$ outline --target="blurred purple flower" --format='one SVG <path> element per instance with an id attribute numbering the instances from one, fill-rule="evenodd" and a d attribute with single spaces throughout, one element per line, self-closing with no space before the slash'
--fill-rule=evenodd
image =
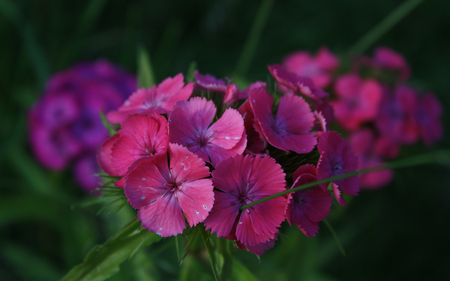
<path id="1" fill-rule="evenodd" d="M 73 164 L 75 178 L 84 189 L 89 191 L 99 186 L 99 178 L 91 175 L 99 170 L 95 160 L 96 151 L 108 136 L 108 132 L 103 126 L 99 114 L 100 110 L 106 113 L 111 110 L 117 109 L 136 88 L 137 82 L 134 76 L 106 61 L 102 60 L 91 63 L 81 63 L 71 68 L 53 75 L 48 81 L 43 95 L 30 110 L 28 118 L 29 134 L 31 147 L 37 159 L 44 167 L 54 170 L 62 170 Z"/>

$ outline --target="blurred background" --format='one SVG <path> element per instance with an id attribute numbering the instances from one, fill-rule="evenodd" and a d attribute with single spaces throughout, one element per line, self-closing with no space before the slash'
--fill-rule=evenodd
<path id="1" fill-rule="evenodd" d="M 134 211 L 125 207 L 116 213 L 105 211 L 96 216 L 102 205 L 84 207 L 79 203 L 93 196 L 81 189 L 73 177 L 70 164 L 64 171 L 53 171 L 40 166 L 28 142 L 27 119 L 31 106 L 39 99 L 50 76 L 83 61 L 107 60 L 132 74 L 137 72 L 136 58 L 138 45 L 144 47 L 149 53 L 157 82 L 181 72 L 186 73 L 194 60 L 200 73 L 210 73 L 218 77 L 232 77 L 258 10 L 262 1 L 217 0 L 175 1 L 132 1 L 82 0 L 78 1 L 46 0 L 38 1 L 0 0 L 0 212 L 0 280 L 58 280 L 74 266 L 80 263 L 93 245 L 102 243 L 134 217 Z M 344 209 L 335 206 L 329 219 L 347 254 L 342 255 L 329 229 L 322 223 L 317 237 L 306 239 L 298 228 L 283 225 L 277 245 L 259 259 L 246 251 L 235 252 L 234 256 L 261 280 L 450 280 L 450 243 L 448 239 L 450 208 L 450 179 L 448 167 L 434 165 L 396 170 L 393 182 L 381 190 L 363 191 Z M 248 69 L 239 71 L 244 81 L 268 80 L 267 64 L 280 63 L 287 54 L 300 49 L 314 53 L 323 45 L 342 58 L 357 41 L 404 1 L 399 0 L 335 1 L 274 1 Z M 401 157 L 449 147 L 448 121 L 450 79 L 450 41 L 448 35 L 450 28 L 450 1 L 424 1 L 366 51 L 369 56 L 375 46 L 387 46 L 404 55 L 412 69 L 411 84 L 420 89 L 433 91 L 443 104 L 444 139 L 432 148 L 419 144 L 402 147 Z M 193 263 L 198 271 L 187 273 L 178 265 L 174 241 L 169 238 L 142 251 L 122 265 L 122 270 L 111 280 L 176 280 L 180 274 L 208 280 L 210 266 L 187 257 L 184 264 Z"/>

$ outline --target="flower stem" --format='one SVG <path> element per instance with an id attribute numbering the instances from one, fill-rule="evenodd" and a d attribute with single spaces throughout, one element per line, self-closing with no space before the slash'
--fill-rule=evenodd
<path id="1" fill-rule="evenodd" d="M 363 53 L 375 42 L 392 28 L 396 24 L 406 16 L 416 7 L 424 0 L 410 0 L 406 1 L 398 7 L 393 11 L 379 23 L 375 26 L 350 48 L 348 54 L 359 54 Z"/>
<path id="2" fill-rule="evenodd" d="M 440 151 L 407 158 L 394 161 L 377 166 L 350 172 L 343 174 L 318 181 L 309 183 L 304 185 L 300 186 L 278 193 L 274 194 L 240 207 L 240 211 L 250 207 L 277 197 L 301 190 L 321 185 L 327 183 L 363 174 L 365 174 L 382 170 L 394 169 L 432 163 L 439 163 L 448 162 L 450 159 L 450 150 L 444 150 Z"/>

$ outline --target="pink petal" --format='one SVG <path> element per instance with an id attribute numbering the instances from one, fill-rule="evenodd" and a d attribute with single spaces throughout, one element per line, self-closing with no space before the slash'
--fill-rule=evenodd
<path id="1" fill-rule="evenodd" d="M 171 172 L 173 178 L 177 180 L 178 182 L 191 181 L 210 176 L 210 172 L 204 161 L 200 158 L 181 145 L 170 143 L 169 146 L 170 168 Z"/>
<path id="2" fill-rule="evenodd" d="M 239 214 L 239 209 L 240 205 L 236 203 L 237 199 L 236 196 L 218 191 L 214 191 L 214 195 L 215 201 L 212 210 L 207 217 L 204 222 L 207 230 L 211 229 L 211 233 L 217 233 L 217 237 L 223 237 L 229 235 L 233 228 L 234 222 L 236 218 Z M 213 187 L 216 187 L 215 182 Z"/>
<path id="3" fill-rule="evenodd" d="M 140 209 L 161 197 L 169 188 L 167 184 L 169 177 L 169 173 L 167 159 L 167 154 L 156 156 L 155 157 L 142 159 L 127 175 L 124 189 L 126 195 L 132 206 L 136 209 Z"/>
<path id="4" fill-rule="evenodd" d="M 167 122 L 164 117 L 157 115 L 148 116 L 146 115 L 140 115 L 138 116 L 133 116 L 125 121 L 122 125 L 122 130 L 119 132 L 120 136 L 112 148 L 112 156 L 114 169 L 120 172 L 120 175 L 124 175 L 128 167 L 135 161 L 143 157 L 164 154 L 167 150 L 168 143 L 167 126 Z"/>
<path id="5" fill-rule="evenodd" d="M 203 222 L 208 215 L 209 211 L 212 209 L 214 201 L 214 195 L 212 181 L 209 179 L 202 179 L 190 182 L 185 182 L 181 184 L 181 189 L 175 193 L 179 203 L 185 215 L 190 226 L 192 227 L 196 225 L 200 222 Z"/>
<path id="6" fill-rule="evenodd" d="M 210 127 L 208 131 L 212 132 L 213 138 L 212 144 L 213 144 L 224 149 L 230 149 L 236 146 L 237 143 L 241 140 L 244 130 L 244 122 L 242 117 L 238 111 L 234 109 L 228 108 L 219 119 Z"/>
<path id="7" fill-rule="evenodd" d="M 316 168 L 314 165 L 310 164 L 305 164 L 307 165 L 303 165 L 298 168 L 297 169 L 293 174 L 293 178 L 294 182 L 303 174 L 310 174 L 315 177 L 316 175 Z"/>
<path id="8" fill-rule="evenodd" d="M 97 159 L 98 163 L 103 171 L 109 175 L 114 176 L 119 176 L 121 171 L 114 169 L 114 166 L 112 162 L 113 161 L 111 153 L 112 153 L 112 148 L 114 145 L 118 140 L 120 135 L 119 134 L 115 134 L 104 142 L 99 150 L 98 149 L 97 155 Z"/>
<path id="9" fill-rule="evenodd" d="M 238 223 L 236 229 L 236 236 L 238 241 L 242 243 L 247 244 L 251 246 L 255 246 L 262 243 L 266 242 L 275 237 L 275 233 L 269 234 L 263 234 L 261 235 L 256 233 L 253 228 L 252 217 L 248 209 L 242 212 Z"/>
<path id="10" fill-rule="evenodd" d="M 142 222 L 142 226 L 152 232 L 154 232 L 163 237 L 173 236 L 182 233 L 186 226 L 185 220 L 180 206 L 177 201 L 177 198 L 171 193 L 167 193 L 165 196 L 161 197 L 154 202 L 142 208 L 138 212 L 138 219 Z"/>

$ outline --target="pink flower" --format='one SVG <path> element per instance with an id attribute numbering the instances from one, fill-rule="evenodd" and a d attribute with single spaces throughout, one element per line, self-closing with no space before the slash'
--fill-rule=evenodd
<path id="1" fill-rule="evenodd" d="M 281 65 L 276 64 L 272 65 L 269 65 L 268 68 L 273 77 L 282 85 L 283 85 L 295 92 L 303 95 L 314 100 L 319 100 L 327 98 L 329 94 L 318 88 L 316 88 L 313 81 L 309 77 L 299 76 L 292 72 L 286 71 Z"/>
<path id="2" fill-rule="evenodd" d="M 285 218 L 286 198 L 282 196 L 274 198 L 241 211 L 240 207 L 265 197 L 285 190 L 285 175 L 280 167 L 273 158 L 247 155 L 248 156 L 239 155 L 229 158 L 220 163 L 212 173 L 212 179 L 215 189 L 215 203 L 211 212 L 205 221 L 206 229 L 211 229 L 211 233 L 217 233 L 217 237 L 225 237 L 231 239 L 235 239 L 239 242 L 251 246 L 255 246 L 275 238 L 275 236 L 281 223 Z"/>
<path id="3" fill-rule="evenodd" d="M 238 241 L 236 241 L 236 246 L 241 250 L 246 250 L 258 256 L 259 256 L 263 255 L 266 250 L 273 248 L 278 237 L 278 235 L 275 235 L 275 238 L 269 240 L 269 241 L 253 246 L 249 246 L 251 245 L 244 244 Z"/>
<path id="4" fill-rule="evenodd" d="M 362 123 L 374 120 L 377 115 L 382 96 L 382 88 L 376 80 L 371 79 L 363 80 L 356 74 L 349 74 L 339 77 L 335 85 L 335 90 L 338 96 L 338 100 L 331 102 L 334 109 L 335 117 L 341 126 L 348 130 L 354 130 L 360 127 Z"/>
<path id="5" fill-rule="evenodd" d="M 276 117 L 274 117 L 272 113 L 273 97 L 263 88 L 259 88 L 252 91 L 249 98 L 250 104 L 254 114 L 254 117 L 258 125 L 255 128 L 259 134 L 264 136 L 271 145 L 279 149 L 286 151 L 294 151 L 298 153 L 307 153 L 313 150 L 317 142 L 315 137 L 310 132 L 314 123 L 314 117 L 309 106 L 303 98 L 291 94 L 287 94 L 280 98 L 279 104 Z"/>
<path id="6" fill-rule="evenodd" d="M 442 133 L 443 129 L 441 124 L 442 106 L 437 98 L 432 93 L 428 93 L 424 95 L 419 104 L 418 109 L 415 115 L 415 118 L 418 125 L 419 134 L 425 144 L 429 146 L 440 140 L 442 137 Z"/>
<path id="7" fill-rule="evenodd" d="M 253 111 L 250 104 L 248 99 L 237 109 L 242 116 L 244 120 L 244 124 L 247 137 L 247 143 L 246 152 L 250 153 L 259 154 L 265 149 L 267 145 L 267 141 L 255 130 L 255 123 Z"/>
<path id="8" fill-rule="evenodd" d="M 227 89 L 227 84 L 224 80 L 218 79 L 212 75 L 208 74 L 204 75 L 200 74 L 197 70 L 194 73 L 194 77 L 196 81 L 196 89 L 202 91 L 212 91 L 216 92 L 225 93 Z"/>
<path id="9" fill-rule="evenodd" d="M 374 56 L 373 60 L 376 67 L 399 71 L 400 75 L 400 81 L 404 81 L 408 79 L 410 75 L 410 69 L 406 61 L 402 55 L 396 52 L 389 48 L 385 47 L 378 47 L 374 52 Z"/>
<path id="10" fill-rule="evenodd" d="M 396 87 L 393 98 L 388 91 L 386 92 L 381 103 L 379 115 L 377 116 L 376 125 L 381 134 L 400 144 L 408 144 L 413 143 L 418 140 L 419 135 L 419 131 L 415 115 L 418 109 L 419 103 L 417 94 L 413 88 L 404 85 Z"/>
<path id="11" fill-rule="evenodd" d="M 331 208 L 332 197 L 330 195 L 329 191 L 318 186 L 312 189 L 305 189 L 289 194 L 288 203 L 286 213 L 287 220 L 291 225 L 291 222 L 295 223 L 306 236 L 309 237 L 315 236 L 319 227 L 319 222 L 323 220 L 328 215 Z M 291 188 L 292 188 L 316 181 L 316 166 L 309 164 L 299 167 L 294 173 L 294 183 Z"/>
<path id="12" fill-rule="evenodd" d="M 131 205 L 138 210 L 138 218 L 142 223 L 143 227 L 163 237 L 172 236 L 182 233 L 186 226 L 184 215 L 191 227 L 205 220 L 214 203 L 213 185 L 211 179 L 204 179 L 210 175 L 209 169 L 202 160 L 182 146 L 175 144 L 169 144 L 168 153 L 140 160 L 126 178 L 125 193 Z"/>
<path id="13" fill-rule="evenodd" d="M 352 148 L 355 152 L 359 159 L 360 167 L 361 169 L 373 167 L 378 166 L 383 164 L 382 160 L 377 154 L 377 143 L 379 143 L 380 138 L 376 139 L 374 134 L 372 130 L 368 129 L 364 129 L 353 132 L 349 139 L 349 143 Z M 393 170 L 382 170 L 376 172 L 360 175 L 361 181 L 361 187 L 369 189 L 376 189 L 384 186 L 388 184 L 392 180 L 393 176 Z"/>
<path id="14" fill-rule="evenodd" d="M 179 101 L 174 107 L 169 116 L 169 141 L 173 143 L 177 143 L 186 147 L 205 161 L 216 165 L 227 158 L 244 152 L 246 145 L 246 139 L 244 127 L 244 122 L 238 111 L 230 108 L 226 110 L 223 114 L 214 124 L 210 125 L 216 113 L 216 108 L 212 101 L 207 101 L 205 98 L 195 97 L 187 101 Z"/>
<path id="15" fill-rule="evenodd" d="M 184 86 L 184 78 L 181 73 L 172 78 L 167 78 L 157 86 L 155 85 L 151 88 L 147 89 L 143 88 L 138 90 L 131 95 L 117 111 L 108 112 L 107 117 L 111 123 L 122 123 L 128 116 L 136 114 L 150 114 L 152 113 L 165 114 L 169 113 L 176 102 L 180 100 L 187 100 L 191 95 L 193 91 L 193 83 L 191 82 Z"/>
<path id="16" fill-rule="evenodd" d="M 122 123 L 122 130 L 117 134 L 105 141 L 98 152 L 97 156 L 100 167 L 108 174 L 114 176 L 124 176 L 131 164 L 140 158 L 145 157 L 162 154 L 167 151 L 168 143 L 167 122 L 164 117 L 156 114 L 149 115 L 138 115 L 130 117 Z"/>
<path id="17" fill-rule="evenodd" d="M 239 90 L 236 84 L 231 84 L 227 87 L 224 98 L 224 104 L 226 104 L 230 106 L 235 104 L 240 100 L 249 98 L 248 97 L 250 92 L 255 89 L 260 88 L 264 88 L 266 87 L 266 83 L 258 81 L 257 81 L 248 86 L 245 90 Z"/>
<path id="18" fill-rule="evenodd" d="M 336 132 L 330 131 L 322 134 L 319 138 L 318 149 L 321 155 L 320 156 L 317 167 L 317 180 L 321 180 L 340 175 L 349 172 L 354 171 L 358 169 L 358 159 L 357 157 L 347 142 Z M 335 181 L 332 182 L 332 188 L 336 199 L 342 206 L 346 205 L 345 201 L 341 195 L 341 190 L 346 194 L 355 196 L 358 194 L 360 187 L 360 180 L 357 176 Z M 321 186 L 324 190 L 328 188 L 328 184 L 322 184 Z"/>
<path id="19" fill-rule="evenodd" d="M 285 58 L 283 64 L 286 68 L 287 71 L 295 73 L 299 76 L 303 76 L 311 78 L 315 85 L 320 88 L 324 88 L 328 86 L 331 81 L 331 72 L 335 70 L 338 66 L 339 62 L 338 58 L 331 53 L 326 47 L 322 47 L 317 53 L 315 57 L 311 56 L 308 52 L 302 51 L 296 52 L 292 54 Z"/>

